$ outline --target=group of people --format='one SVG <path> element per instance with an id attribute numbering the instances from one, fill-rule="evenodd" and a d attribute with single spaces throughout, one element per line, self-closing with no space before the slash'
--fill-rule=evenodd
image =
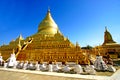
<path id="1" fill-rule="evenodd" d="M 0 57 L 0 66 L 4 66 L 4 68 L 14 68 L 18 69 L 31 70 L 43 71 L 56 72 L 61 72 L 59 71 L 67 73 L 65 72 L 69 72 L 68 73 L 72 71 L 78 74 L 85 74 L 83 73 L 92 74 L 96 74 L 96 70 L 104 71 L 108 70 L 109 71 L 115 72 L 117 70 L 111 65 L 105 65 L 107 64 L 103 61 L 102 56 L 96 56 L 96 59 L 93 65 L 85 65 L 83 66 L 79 64 L 78 63 L 77 61 L 75 65 L 74 63 L 74 67 L 73 65 L 72 67 L 66 63 L 62 64 L 58 64 L 57 62 L 52 63 L 52 62 L 45 63 L 41 62 L 25 61 L 26 62 L 22 61 L 16 61 L 16 58 L 14 53 L 12 53 L 10 57 L 7 61 L 8 62 L 3 63 L 4 59 L 3 61 L 1 54 Z"/>

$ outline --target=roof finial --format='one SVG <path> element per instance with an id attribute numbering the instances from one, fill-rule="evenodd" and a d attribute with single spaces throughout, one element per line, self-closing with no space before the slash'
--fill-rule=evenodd
<path id="1" fill-rule="evenodd" d="M 50 7 L 48 5 L 48 12 L 50 12 Z"/>
<path id="2" fill-rule="evenodd" d="M 20 34 L 18 38 L 16 39 L 20 40 L 24 40 L 24 39 L 21 34 Z"/>
<path id="3" fill-rule="evenodd" d="M 105 26 L 105 31 L 107 31 L 107 26 Z"/>
<path id="4" fill-rule="evenodd" d="M 76 40 L 76 46 L 79 46 L 78 42 Z"/>

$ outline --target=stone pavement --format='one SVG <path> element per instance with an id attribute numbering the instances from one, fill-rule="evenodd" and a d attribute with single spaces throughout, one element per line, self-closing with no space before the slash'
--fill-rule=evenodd
<path id="1" fill-rule="evenodd" d="M 91 75 L 87 75 L 73 74 L 62 73 L 50 72 L 33 71 L 27 70 L 16 69 L 4 68 L 0 68 L 0 80 L 120 80 L 120 79 L 117 78 L 120 78 L 120 69 L 110 77 L 111 76 L 103 76 Z"/>
<path id="2" fill-rule="evenodd" d="M 111 76 L 111 80 L 120 80 L 120 69 L 118 70 Z"/>

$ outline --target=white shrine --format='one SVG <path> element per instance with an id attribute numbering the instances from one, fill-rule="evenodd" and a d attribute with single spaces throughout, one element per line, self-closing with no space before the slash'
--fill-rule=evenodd
<path id="1" fill-rule="evenodd" d="M 104 71 L 107 70 L 108 67 L 104 61 L 103 62 L 102 56 L 98 55 L 97 54 L 96 59 L 94 63 L 94 66 L 96 70 Z"/>

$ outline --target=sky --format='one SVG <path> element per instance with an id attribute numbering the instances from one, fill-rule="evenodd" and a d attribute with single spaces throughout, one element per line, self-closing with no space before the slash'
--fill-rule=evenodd
<path id="1" fill-rule="evenodd" d="M 94 46 L 100 45 L 102 44 L 104 40 L 104 35 L 105 27 L 106 25 L 108 30 L 112 35 L 113 39 L 120 44 L 120 0 L 0 0 L 0 45 L 7 44 L 12 40 L 15 40 L 20 34 L 25 38 L 36 33 L 37 33 L 39 23 L 43 20 L 47 12 L 49 6 L 51 13 L 51 14 L 54 20 L 57 24 L 60 30 L 65 37 L 69 37 L 68 38 L 71 42 L 75 44 L 77 41 L 81 47 L 89 45 Z"/>

